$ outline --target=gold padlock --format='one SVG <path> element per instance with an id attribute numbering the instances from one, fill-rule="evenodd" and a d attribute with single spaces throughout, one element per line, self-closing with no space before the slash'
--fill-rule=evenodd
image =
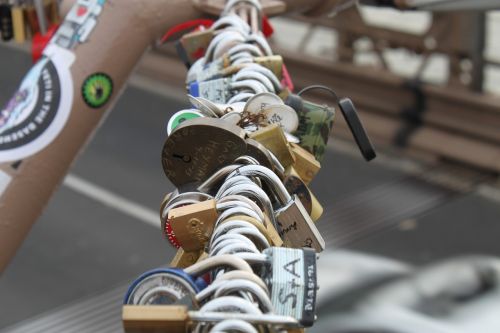
<path id="1" fill-rule="evenodd" d="M 198 260 L 200 256 L 200 251 L 196 251 L 188 252 L 181 248 L 179 248 L 176 254 L 170 263 L 169 267 L 182 268 L 186 268 L 196 263 Z"/>
<path id="2" fill-rule="evenodd" d="M 266 220 L 264 225 L 255 219 L 249 216 L 243 215 L 236 215 L 228 218 L 221 222 L 221 224 L 226 223 L 229 221 L 240 220 L 248 222 L 255 226 L 266 238 L 271 245 L 276 247 L 280 247 L 284 244 L 278 233 L 272 224 L 265 215 Z"/>
<path id="3" fill-rule="evenodd" d="M 280 81 L 283 77 L 283 60 L 282 56 L 278 55 L 271 55 L 273 56 L 255 57 L 254 59 L 255 63 L 256 63 L 265 67 L 272 71 L 277 77 Z"/>
<path id="4" fill-rule="evenodd" d="M 172 209 L 168 212 L 168 220 L 177 239 L 183 249 L 187 252 L 197 251 L 202 250 L 212 235 L 215 223 L 218 217 L 218 213 L 215 200 L 208 200 L 197 203 Z"/>
<path id="5" fill-rule="evenodd" d="M 202 56 L 205 52 L 208 47 L 214 36 L 214 32 L 208 28 L 207 30 L 197 31 L 191 32 L 181 37 L 180 41 L 182 45 L 186 51 L 188 57 L 192 63 Z"/>
<path id="6" fill-rule="evenodd" d="M 127 333 L 148 332 L 160 332 L 183 333 L 188 332 L 189 320 L 188 307 L 184 305 L 163 305 L 147 306 L 125 305 L 122 310 L 122 318 L 124 331 Z"/>
<path id="7" fill-rule="evenodd" d="M 272 124 L 248 135 L 250 138 L 262 144 L 276 156 L 280 162 L 285 168 L 294 164 L 295 162 L 295 158 L 291 150 L 288 142 L 282 129 L 279 124 Z"/>
<path id="8" fill-rule="evenodd" d="M 312 181 L 319 171 L 321 167 L 320 162 L 317 161 L 314 156 L 306 150 L 301 147 L 298 144 L 292 143 L 290 145 L 292 151 L 295 158 L 295 162 L 293 167 L 299 176 L 304 182 L 307 186 Z"/>

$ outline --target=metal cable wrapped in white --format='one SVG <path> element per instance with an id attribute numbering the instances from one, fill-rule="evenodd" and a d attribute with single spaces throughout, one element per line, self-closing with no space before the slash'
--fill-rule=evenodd
<path id="1" fill-rule="evenodd" d="M 262 250 L 270 247 L 268 240 L 252 223 L 237 218 L 226 221 L 231 216 L 247 216 L 264 225 L 264 215 L 261 209 L 251 200 L 246 196 L 250 192 L 252 198 L 257 194 L 260 198 L 258 202 L 271 202 L 265 192 L 259 187 L 255 181 L 246 176 L 234 174 L 234 168 L 228 168 L 219 175 L 226 175 L 226 180 L 220 187 L 216 197 L 219 201 L 217 208 L 221 213 L 216 223 L 208 248 L 209 258 L 215 258 L 221 255 L 241 256 L 240 258 L 253 263 L 264 263 L 267 257 L 261 254 Z M 251 309 L 258 309 L 264 313 L 273 313 L 273 307 L 268 290 L 251 281 L 232 280 L 228 282 L 224 280 L 225 275 L 231 272 L 218 271 L 211 285 L 197 295 L 197 300 L 204 301 L 210 299 L 199 311 L 200 313 L 222 309 L 226 312 L 234 311 L 247 313 Z M 254 164 L 255 160 L 250 157 L 247 161 L 249 167 L 256 167 L 268 181 L 278 180 L 267 173 L 272 171 L 266 171 Z M 196 332 L 204 332 L 201 324 L 196 327 Z M 241 297 L 228 296 L 236 293 Z M 244 190 L 241 194 L 239 189 Z M 268 209 L 272 210 L 270 204 Z M 226 323 L 223 320 L 220 324 Z M 204 329 L 209 330 L 205 325 Z"/>

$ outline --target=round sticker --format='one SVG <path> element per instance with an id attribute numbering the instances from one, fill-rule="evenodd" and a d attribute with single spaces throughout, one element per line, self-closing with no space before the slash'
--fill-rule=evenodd
<path id="1" fill-rule="evenodd" d="M 169 121 L 167 127 L 167 134 L 170 135 L 172 131 L 185 121 L 191 119 L 203 117 L 203 114 L 194 109 L 190 110 L 185 110 L 179 111 L 172 116 Z"/>
<path id="2" fill-rule="evenodd" d="M 73 97 L 73 85 L 69 68 L 73 59 L 70 54 L 63 51 L 55 54 L 52 58 L 44 57 L 32 68 L 23 80 L 18 90 L 4 108 L 0 108 L 0 162 L 20 160 L 39 152 L 54 140 L 65 125 L 70 113 Z"/>
<path id="3" fill-rule="evenodd" d="M 111 79 L 107 74 L 101 73 L 96 73 L 91 75 L 85 80 L 82 88 L 82 92 L 83 98 L 87 105 L 93 108 L 99 108 L 106 104 L 109 100 L 113 92 L 113 83 Z"/>

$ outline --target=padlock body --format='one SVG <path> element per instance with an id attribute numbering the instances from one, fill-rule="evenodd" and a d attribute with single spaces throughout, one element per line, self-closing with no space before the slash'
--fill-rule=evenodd
<path id="1" fill-rule="evenodd" d="M 168 219 L 176 237 L 181 246 L 185 251 L 189 252 L 202 250 L 210 238 L 211 237 L 218 214 L 215 200 L 209 200 L 169 210 Z"/>
<path id="2" fill-rule="evenodd" d="M 279 228 L 278 232 L 284 242 L 285 246 L 296 248 L 312 248 L 318 252 L 322 252 L 325 248 L 325 242 L 311 218 L 297 196 L 293 196 L 293 201 L 276 213 L 276 220 Z"/>
<path id="3" fill-rule="evenodd" d="M 303 326 L 308 327 L 313 325 L 315 317 L 315 310 L 317 287 L 317 273 L 316 254 L 313 250 L 307 249 L 291 249 L 272 247 L 263 252 L 271 258 L 265 278 L 271 291 L 271 300 L 277 314 L 295 317 Z"/>
<path id="4" fill-rule="evenodd" d="M 294 164 L 295 158 L 292 153 L 290 147 L 281 127 L 277 124 L 273 124 L 265 127 L 249 135 L 250 138 L 260 143 L 273 153 L 283 166 L 287 167 Z"/>

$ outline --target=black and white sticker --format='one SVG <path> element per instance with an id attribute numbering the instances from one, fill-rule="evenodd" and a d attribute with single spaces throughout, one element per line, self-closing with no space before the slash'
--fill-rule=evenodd
<path id="1" fill-rule="evenodd" d="M 53 141 L 64 127 L 69 117 L 73 101 L 73 81 L 71 76 L 70 67 L 76 58 L 73 53 L 56 45 L 49 45 L 44 52 L 44 57 L 28 72 L 17 91 L 4 108 L 0 110 L 0 163 L 21 160 L 42 150 Z"/>

